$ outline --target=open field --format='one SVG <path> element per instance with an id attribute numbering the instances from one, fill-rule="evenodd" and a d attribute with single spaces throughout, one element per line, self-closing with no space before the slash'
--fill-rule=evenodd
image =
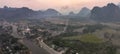
<path id="1" fill-rule="evenodd" d="M 67 37 L 63 37 L 63 39 L 68 40 L 79 40 L 83 42 L 96 43 L 100 43 L 104 42 L 104 41 L 93 34 L 83 34 L 85 35 L 77 36 Z"/>

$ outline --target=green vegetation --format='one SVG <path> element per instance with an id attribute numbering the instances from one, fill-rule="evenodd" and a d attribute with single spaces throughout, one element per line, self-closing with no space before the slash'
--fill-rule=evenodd
<path id="1" fill-rule="evenodd" d="M 96 31 L 96 30 L 100 30 L 106 27 L 107 26 L 105 26 L 101 24 L 97 24 L 93 25 L 88 25 L 84 26 L 86 27 L 83 31 L 83 33 L 92 33 Z"/>
<path id="2" fill-rule="evenodd" d="M 111 44 L 107 42 L 103 41 L 103 39 L 101 39 L 95 35 L 90 33 L 86 34 L 85 34 L 78 36 L 71 36 L 67 37 L 69 36 L 64 37 L 64 36 L 54 38 L 53 40 L 52 38 L 52 44 L 56 45 L 55 46 L 54 50 L 55 49 L 56 50 L 60 48 L 68 48 L 68 50 L 64 53 L 67 54 L 77 54 L 75 53 L 84 54 L 116 54 L 116 52 L 117 48 Z"/>
<path id="3" fill-rule="evenodd" d="M 79 40 L 83 42 L 96 43 L 102 43 L 104 41 L 93 34 L 83 34 L 85 35 L 77 36 L 67 37 L 63 37 L 63 39 L 68 40 Z"/>

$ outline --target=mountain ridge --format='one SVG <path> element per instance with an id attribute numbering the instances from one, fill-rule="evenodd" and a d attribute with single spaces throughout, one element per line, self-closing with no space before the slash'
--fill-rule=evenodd
<path id="1" fill-rule="evenodd" d="M 5 19 L 9 18 L 13 19 L 14 18 L 33 18 L 31 17 L 35 18 L 39 18 L 52 17 L 61 15 L 61 13 L 54 9 L 48 9 L 44 11 L 37 11 L 30 9 L 26 7 L 18 8 L 13 8 L 5 6 L 3 7 L 5 8 L 0 8 L 0 18 L 7 18 Z"/>
<path id="2" fill-rule="evenodd" d="M 108 3 L 107 6 L 101 7 L 96 7 L 98 6 L 94 7 L 91 11 L 91 15 L 90 18 L 97 21 L 106 21 L 104 22 L 111 21 L 120 21 L 120 8 L 116 5 L 112 3 Z"/>

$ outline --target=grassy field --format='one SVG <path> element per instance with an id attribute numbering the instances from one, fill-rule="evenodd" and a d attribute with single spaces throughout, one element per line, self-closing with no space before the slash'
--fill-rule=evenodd
<path id="1" fill-rule="evenodd" d="M 77 36 L 65 37 L 62 38 L 65 40 L 79 40 L 83 42 L 94 43 L 102 43 L 104 41 L 96 36 L 97 35 L 91 34 L 83 34 L 85 35 Z"/>

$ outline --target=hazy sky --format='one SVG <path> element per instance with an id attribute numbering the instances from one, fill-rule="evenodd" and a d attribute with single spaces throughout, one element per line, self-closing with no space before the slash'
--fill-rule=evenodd
<path id="1" fill-rule="evenodd" d="M 59 11 L 63 12 L 76 11 L 74 12 L 78 11 L 83 7 L 87 7 L 91 9 L 95 6 L 103 6 L 107 4 L 108 3 L 112 3 L 110 2 L 117 4 L 120 2 L 120 0 L 0 0 L 0 7 L 2 7 L 6 5 L 12 7 L 24 7 L 22 6 L 27 7 L 28 7 L 35 10 L 44 10 L 49 8 L 53 8 L 58 10 Z"/>

